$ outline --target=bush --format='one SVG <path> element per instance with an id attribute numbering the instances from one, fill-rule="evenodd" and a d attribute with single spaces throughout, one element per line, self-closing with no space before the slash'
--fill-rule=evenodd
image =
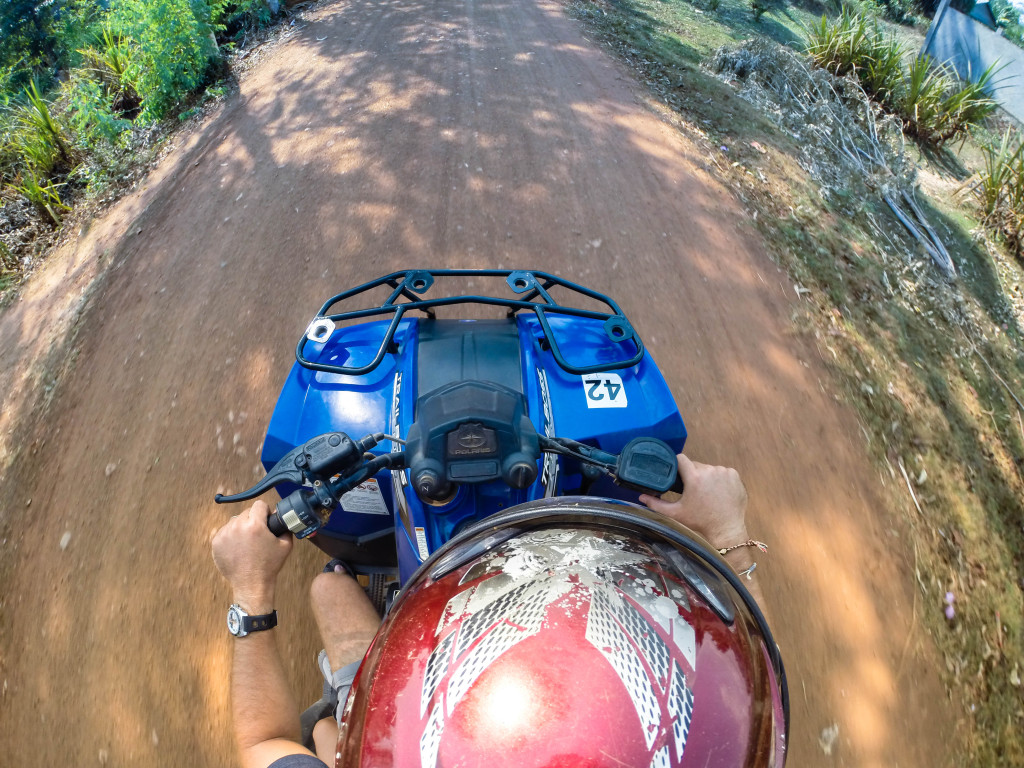
<path id="1" fill-rule="evenodd" d="M 228 37 L 239 34 L 246 29 L 264 27 L 271 22 L 273 15 L 267 0 L 215 0 L 211 5 L 211 17 L 213 24 L 221 30 L 225 30 Z"/>
<path id="2" fill-rule="evenodd" d="M 216 34 L 231 25 L 237 34 L 271 21 L 271 3 L 266 0 L 9 0 L 0 3 L 0 193 L 25 197 L 52 225 L 58 225 L 65 206 L 63 189 L 86 185 L 95 191 L 124 176 L 139 148 L 150 145 L 152 123 L 173 113 L 180 102 L 206 83 L 221 59 Z M 62 85 L 55 80 L 59 70 L 68 74 Z"/>
<path id="3" fill-rule="evenodd" d="M 160 119 L 170 113 L 179 100 L 202 84 L 213 60 L 219 57 L 209 6 L 202 0 L 121 0 L 114 6 L 113 16 L 118 29 L 134 42 L 137 52 L 129 70 L 129 77 L 142 101 L 142 120 Z"/>
<path id="4" fill-rule="evenodd" d="M 984 168 L 978 175 L 971 187 L 982 209 L 986 225 L 1004 236 L 1018 259 L 1024 256 L 1024 142 L 1019 134 L 1007 130 L 999 144 L 990 143 L 983 146 Z"/>
<path id="5" fill-rule="evenodd" d="M 916 7 L 916 0 L 880 0 L 886 17 L 898 23 L 906 23 L 910 22 L 914 19 Z"/>
<path id="6" fill-rule="evenodd" d="M 866 92 L 873 94 L 874 98 L 884 105 L 891 106 L 897 99 L 903 74 L 903 62 L 907 55 L 907 46 L 892 36 L 885 38 L 876 30 L 869 38 L 867 59 L 861 65 L 857 72 L 858 77 Z"/>
<path id="7" fill-rule="evenodd" d="M 817 65 L 840 77 L 852 74 L 858 75 L 868 65 L 875 47 L 872 42 L 867 16 L 855 14 L 845 7 L 840 15 L 833 23 L 823 15 L 818 23 L 808 28 L 805 33 L 805 51 Z"/>
<path id="8" fill-rule="evenodd" d="M 835 22 L 829 22 L 825 17 L 805 31 L 805 52 L 819 66 L 839 76 L 854 76 L 869 95 L 889 112 L 899 117 L 907 134 L 925 143 L 937 146 L 963 135 L 982 121 L 996 109 L 996 102 L 987 93 L 996 70 L 992 66 L 974 83 L 962 84 L 955 74 L 935 64 L 929 56 L 916 58 L 904 69 L 906 47 L 893 36 L 886 37 L 874 22 L 845 10 Z"/>
<path id="9" fill-rule="evenodd" d="M 59 67 L 69 71 L 82 66 L 82 49 L 92 44 L 100 36 L 103 20 L 106 15 L 106 2 L 101 3 L 96 0 L 61 0 L 59 13 L 55 17 L 52 27 L 52 33 Z"/>
<path id="10" fill-rule="evenodd" d="M 936 67 L 930 56 L 916 58 L 911 64 L 897 96 L 896 111 L 904 123 L 905 132 L 927 143 L 938 146 L 964 135 L 995 111 L 997 104 L 986 92 L 996 71 L 995 65 L 989 67 L 975 83 L 961 83 L 955 74 L 943 67 Z"/>
<path id="11" fill-rule="evenodd" d="M 940 143 L 962 136 L 969 130 L 979 125 L 997 110 L 997 102 L 986 92 L 990 89 L 992 78 L 999 71 L 994 63 L 974 82 L 962 83 L 955 74 L 950 77 L 951 88 L 946 93 L 942 107 L 946 119 L 939 137 Z"/>
<path id="12" fill-rule="evenodd" d="M 945 93 L 948 87 L 948 80 L 939 69 L 935 67 L 931 57 L 926 55 L 914 59 L 903 77 L 893 105 L 896 112 L 903 120 L 905 132 L 922 140 L 927 141 L 937 129 L 942 121 L 942 107 Z"/>
<path id="13" fill-rule="evenodd" d="M 0 109 L 0 188 L 6 185 L 9 180 L 16 174 L 20 159 L 15 142 L 15 123 L 12 110 L 3 105 Z"/>
<path id="14" fill-rule="evenodd" d="M 15 186 L 15 190 L 25 196 L 36 208 L 43 217 L 54 227 L 60 226 L 62 212 L 70 210 L 68 206 L 63 203 L 59 194 L 57 185 L 45 180 L 40 181 L 31 169 L 27 169 L 24 173 L 20 184 Z"/>
<path id="15" fill-rule="evenodd" d="M 41 96 L 34 80 L 25 91 L 26 103 L 16 110 L 16 130 L 14 143 L 21 155 L 25 165 L 34 173 L 45 177 L 70 171 L 73 165 L 72 151 L 64 129 L 55 118 L 48 103 Z"/>
<path id="16" fill-rule="evenodd" d="M 110 95 L 99 82 L 76 71 L 67 88 L 70 122 L 75 133 L 77 146 L 86 151 L 90 151 L 103 142 L 113 143 L 121 133 L 132 126 L 131 120 L 119 117 L 112 108 Z"/>
<path id="17" fill-rule="evenodd" d="M 86 66 L 82 69 L 102 87 L 103 97 L 109 110 L 131 119 L 137 116 L 141 103 L 135 84 L 132 80 L 132 71 L 139 57 L 138 48 L 128 39 L 116 34 L 108 24 L 102 28 L 99 45 L 82 51 Z"/>

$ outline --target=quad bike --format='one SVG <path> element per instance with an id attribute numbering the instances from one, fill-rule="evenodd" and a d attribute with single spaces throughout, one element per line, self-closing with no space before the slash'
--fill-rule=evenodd
<path id="1" fill-rule="evenodd" d="M 275 487 L 282 498 L 267 523 L 276 534 L 305 538 L 354 570 L 383 614 L 425 576 L 436 580 L 497 549 L 528 526 L 571 519 L 584 527 L 642 524 L 646 536 L 664 539 L 694 555 L 695 565 L 680 564 L 680 577 L 723 621 L 736 622 L 737 613 L 722 596 L 727 583 L 741 598 L 743 613 L 765 640 L 764 651 L 780 684 L 774 695 L 788 730 L 788 698 L 781 661 L 764 618 L 738 578 L 707 544 L 634 505 L 639 495 L 682 490 L 675 457 L 683 448 L 687 432 L 666 382 L 619 306 L 611 298 L 545 272 L 496 270 L 414 270 L 390 274 L 334 296 L 321 307 L 298 342 L 295 363 L 280 394 L 262 449 L 266 477 L 243 493 L 215 498 L 219 502 L 246 501 Z M 438 318 L 439 309 L 471 316 L 493 312 L 500 317 Z M 464 286 L 490 288 L 477 293 L 462 292 Z"/>
<path id="2" fill-rule="evenodd" d="M 323 305 L 298 343 L 295 364 L 281 392 L 263 446 L 262 461 L 269 473 L 255 486 L 237 495 L 216 497 L 219 503 L 252 499 L 275 486 L 283 498 L 271 520 L 276 533 L 287 530 L 367 574 L 396 573 L 401 584 L 439 547 L 470 524 L 527 501 L 563 495 L 587 495 L 635 501 L 639 492 L 661 493 L 676 483 L 676 454 L 682 450 L 687 432 L 667 385 L 620 308 L 607 297 L 549 274 L 523 271 L 434 270 L 393 273 L 333 297 Z M 505 278 L 507 297 L 464 294 L 432 297 L 442 280 Z M 505 309 L 502 319 L 465 320 L 437 318 L 437 309 L 467 304 Z M 362 298 L 383 286 L 388 294 L 379 306 L 352 308 Z M 558 290 L 576 304 L 557 302 Z"/>

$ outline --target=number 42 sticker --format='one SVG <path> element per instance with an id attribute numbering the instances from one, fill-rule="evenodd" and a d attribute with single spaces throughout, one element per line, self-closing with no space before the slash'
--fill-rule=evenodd
<path id="1" fill-rule="evenodd" d="M 606 372 L 581 377 L 588 408 L 622 408 L 627 407 L 627 398 L 621 378 L 618 374 Z"/>

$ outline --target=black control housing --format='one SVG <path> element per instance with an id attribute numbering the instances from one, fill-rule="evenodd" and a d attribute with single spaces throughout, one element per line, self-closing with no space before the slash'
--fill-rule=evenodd
<path id="1" fill-rule="evenodd" d="M 664 442 L 654 438 L 640 437 L 632 440 L 625 446 L 619 456 L 616 468 L 616 484 L 645 493 L 663 493 L 670 490 L 682 493 L 683 486 L 678 474 L 677 458 L 673 450 Z"/>
<path id="2" fill-rule="evenodd" d="M 522 394 L 497 383 L 482 381 L 463 381 L 444 386 L 418 400 L 416 420 L 409 431 L 406 458 L 416 492 L 426 501 L 442 501 L 450 495 L 454 484 L 487 482 L 500 479 L 515 489 L 527 489 L 537 478 L 540 453 L 537 433 L 526 412 L 525 398 Z"/>

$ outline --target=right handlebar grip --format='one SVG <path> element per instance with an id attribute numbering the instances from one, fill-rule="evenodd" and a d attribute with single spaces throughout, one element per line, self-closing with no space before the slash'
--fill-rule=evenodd
<path id="1" fill-rule="evenodd" d="M 290 531 L 285 523 L 282 519 L 279 512 L 275 510 L 267 517 L 267 525 L 269 529 L 274 535 L 279 537 L 290 533 Z"/>

